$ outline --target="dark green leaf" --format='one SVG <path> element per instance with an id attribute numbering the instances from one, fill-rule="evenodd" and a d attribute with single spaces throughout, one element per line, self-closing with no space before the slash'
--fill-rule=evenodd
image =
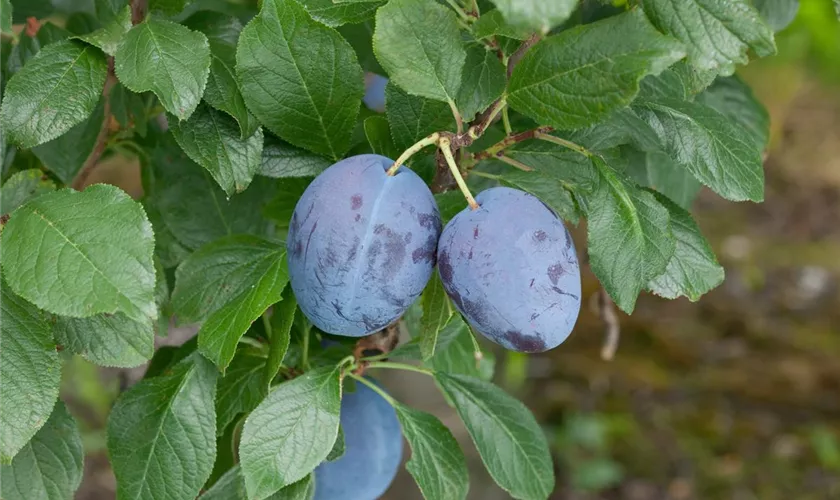
<path id="1" fill-rule="evenodd" d="M 502 95 L 507 84 L 505 68 L 495 53 L 486 49 L 482 46 L 475 46 L 468 50 L 463 70 L 463 76 L 461 86 L 456 101 L 459 110 L 464 120 L 469 121 L 478 113 L 483 111 Z"/>
<path id="2" fill-rule="evenodd" d="M 525 191 L 537 197 L 552 209 L 557 216 L 574 224 L 578 224 L 579 218 L 578 209 L 568 186 L 555 176 L 545 175 L 541 172 L 526 172 L 521 170 L 509 169 L 500 174 L 500 182 L 504 185 Z"/>
<path id="3" fill-rule="evenodd" d="M 10 288 L 40 307 L 53 313 L 76 317 L 85 317 L 100 313 L 123 312 L 132 319 L 146 321 L 158 316 L 154 300 L 155 274 L 152 258 L 154 243 L 152 228 L 141 206 L 117 187 L 97 183 L 82 192 L 66 189 L 43 195 L 28 202 L 17 209 L 2 232 L 2 261 L 4 276 Z M 51 266 L 42 266 L 41 262 L 52 262 Z"/>
<path id="4" fill-rule="evenodd" d="M 712 71 L 716 74 L 728 75 L 734 73 L 735 65 L 748 63 L 747 49 L 753 49 L 759 57 L 775 54 L 776 50 L 772 31 L 762 19 L 754 7 L 746 0 L 642 0 L 641 4 L 645 12 L 655 26 L 665 33 L 673 36 L 686 44 L 688 59 L 691 65 L 702 71 Z"/>
<path id="5" fill-rule="evenodd" d="M 669 198 L 685 209 L 689 209 L 701 187 L 699 181 L 686 169 L 676 163 L 667 155 L 661 152 L 640 152 L 628 148 L 622 150 L 628 162 L 627 172 L 638 184 L 655 189 Z"/>
<path id="6" fill-rule="evenodd" d="M 237 50 L 237 73 L 244 98 L 249 108 L 267 128 L 283 139 L 297 146 L 337 159 L 347 151 L 363 93 L 362 72 L 352 48 L 338 33 L 310 19 L 308 14 L 293 0 L 264 0 L 260 14 L 249 23 L 241 34 Z"/>
<path id="7" fill-rule="evenodd" d="M 415 479 L 425 499 L 449 499 L 454 500 L 466 498 L 469 486 L 469 473 L 463 453 L 458 443 L 449 430 L 435 416 L 397 403 L 395 409 L 405 437 L 411 447 L 412 456 L 405 466 Z"/>
<path id="8" fill-rule="evenodd" d="M 458 374 L 467 375 L 489 381 L 493 377 L 495 365 L 495 358 L 491 351 L 484 352 L 481 359 L 476 359 L 475 347 L 470 329 L 460 316 L 455 316 L 441 332 L 439 350 L 427 364 L 436 371 L 452 374 Z"/>
<path id="9" fill-rule="evenodd" d="M 190 249 L 186 248 L 174 235 L 169 227 L 164 221 L 155 203 L 150 203 L 149 199 L 144 204 L 144 208 L 151 223 L 155 234 L 155 255 L 160 261 L 164 268 L 171 268 L 175 267 L 190 254 Z"/>
<path id="10" fill-rule="evenodd" d="M 520 402 L 492 384 L 467 376 L 436 373 L 435 377 L 439 385 L 462 419 L 489 473 L 498 484 L 516 499 L 547 499 L 554 488 L 554 472 L 550 452 L 544 435 L 531 412 Z"/>
<path id="11" fill-rule="evenodd" d="M 315 20 L 331 27 L 335 27 L 350 23 L 357 23 L 365 21 L 372 18 L 378 8 L 386 3 L 381 0 L 369 0 L 339 3 L 332 0 L 298 0 Z"/>
<path id="12" fill-rule="evenodd" d="M 90 33 L 100 28 L 101 24 L 95 16 L 87 12 L 78 11 L 72 13 L 66 18 L 65 27 L 68 31 L 74 35 L 82 35 Z"/>
<path id="13" fill-rule="evenodd" d="M 385 88 L 386 102 L 386 115 L 391 128 L 392 137 L 398 151 L 404 151 L 421 139 L 436 131 L 445 130 L 453 130 L 455 126 L 455 121 L 449 106 L 444 103 L 410 95 L 405 92 L 390 81 Z"/>
<path id="14" fill-rule="evenodd" d="M 0 191 L 0 214 L 8 214 L 30 199 L 55 190 L 55 184 L 47 178 L 41 170 L 37 169 L 29 169 L 15 173 L 4 182 Z"/>
<path id="15" fill-rule="evenodd" d="M 647 287 L 654 293 L 669 299 L 674 299 L 680 296 L 688 297 L 692 301 L 698 300 L 700 296 L 719 285 L 724 280 L 724 269 L 719 265 L 713 252 L 690 213 L 675 204 L 662 195 L 655 194 L 656 198 L 669 212 L 672 232 L 676 241 L 676 249 L 663 274 L 651 280 Z"/>
<path id="16" fill-rule="evenodd" d="M 120 43 L 115 56 L 115 65 L 116 75 L 125 87 L 135 92 L 152 91 L 159 99 L 164 108 L 181 120 L 188 118 L 198 106 L 205 89 L 210 67 L 210 51 L 208 41 L 204 34 L 192 31 L 181 25 L 167 21 L 151 18 L 140 24 L 136 25 L 125 35 Z"/>
<path id="17" fill-rule="evenodd" d="M 593 157 L 592 161 L 599 175 L 599 184 L 588 203 L 588 243 L 591 268 L 613 300 L 621 309 L 629 314 L 633 311 L 638 294 L 652 278 L 662 273 L 674 252 L 674 242 L 669 225 L 668 211 L 648 192 L 643 191 L 605 164 L 601 157 Z"/>
<path id="18" fill-rule="evenodd" d="M 330 161 L 323 157 L 310 152 L 290 145 L 277 138 L 272 134 L 265 134 L 260 175 L 271 177 L 315 177 L 331 165 Z"/>
<path id="19" fill-rule="evenodd" d="M 244 348 L 238 350 L 222 378 L 218 382 L 216 401 L 216 414 L 217 418 L 216 431 L 220 435 L 235 418 L 239 413 L 248 413 L 258 406 L 268 393 L 268 386 L 263 383 L 263 375 L 266 365 L 265 354 L 251 348 Z"/>
<path id="20" fill-rule="evenodd" d="M 113 19 L 98 30 L 75 37 L 97 47 L 107 54 L 112 56 L 116 54 L 117 49 L 121 40 L 131 28 L 131 10 L 127 5 Z"/>
<path id="21" fill-rule="evenodd" d="M 364 122 L 365 134 L 374 153 L 390 158 L 398 158 L 400 151 L 396 147 L 391 136 L 390 126 L 387 119 L 382 116 L 370 116 Z"/>
<path id="22" fill-rule="evenodd" d="M 799 0 L 753 0 L 753 4 L 761 16 L 773 31 L 778 32 L 789 26 L 796 16 L 799 6 Z"/>
<path id="23" fill-rule="evenodd" d="M 101 314 L 85 318 L 57 317 L 53 326 L 53 333 L 57 342 L 68 351 L 79 355 L 100 366 L 119 367 L 132 367 L 140 365 L 151 359 L 154 353 L 154 327 L 151 321 L 137 322 L 120 313 L 114 314 Z"/>
<path id="24" fill-rule="evenodd" d="M 171 127 L 173 135 L 180 146 L 191 159 L 206 169 L 229 196 L 244 191 L 250 184 L 253 177 L 260 168 L 263 145 L 263 131 L 259 127 L 252 136 L 242 140 L 240 130 L 235 120 L 228 115 L 202 104 L 196 110 L 189 119 L 179 122 L 173 120 Z"/>
<path id="25" fill-rule="evenodd" d="M 753 135 L 736 126 L 732 119 L 711 108 L 699 103 L 672 99 L 663 99 L 658 101 L 644 103 L 634 107 L 640 117 L 646 121 L 660 138 L 668 154 L 681 165 L 688 169 L 697 179 L 725 198 L 735 201 L 763 201 L 764 179 L 761 156 Z"/>
<path id="26" fill-rule="evenodd" d="M 347 40 L 354 49 L 360 64 L 364 71 L 371 72 L 378 74 L 385 74 L 383 70 L 376 59 L 373 51 L 372 38 L 374 31 L 374 22 L 371 20 L 360 23 L 344 25 L 338 28 L 339 33 Z"/>
<path id="27" fill-rule="evenodd" d="M 301 480 L 326 458 L 333 447 L 338 431 L 341 393 L 339 370 L 334 366 L 309 371 L 297 378 L 279 385 L 249 416 L 244 425 L 240 446 L 240 459 L 249 498 L 264 498 L 291 484 Z"/>
<path id="28" fill-rule="evenodd" d="M 214 404 L 217 374 L 213 365 L 197 353 L 193 353 L 169 371 L 159 376 L 143 380 L 121 395 L 113 407 L 108 421 L 107 434 L 108 453 L 117 481 L 117 497 L 144 500 L 162 498 L 194 498 L 210 474 L 216 454 L 216 418 Z"/>
<path id="29" fill-rule="evenodd" d="M 343 431 L 343 427 L 339 426 L 338 434 L 335 442 L 330 452 L 324 461 L 333 461 L 337 460 L 343 456 L 345 452 L 345 439 Z"/>
<path id="30" fill-rule="evenodd" d="M 39 160 L 64 183 L 69 185 L 82 167 L 95 146 L 104 118 L 104 103 L 102 99 L 87 119 L 71 128 L 68 132 L 50 141 L 32 148 L 32 151 Z"/>
<path id="31" fill-rule="evenodd" d="M 461 84 L 462 69 L 466 56 L 456 16 L 452 10 L 437 3 L 423 0 L 391 0 L 378 10 L 376 16 L 376 28 L 373 38 L 374 51 L 378 60 L 393 82 L 409 94 L 441 101 L 455 101 Z"/>
<path id="32" fill-rule="evenodd" d="M 551 29 L 568 19 L 577 6 L 577 0 L 492 0 L 507 22 L 513 25 L 519 26 L 546 34 Z"/>
<path id="33" fill-rule="evenodd" d="M 502 13 L 498 10 L 494 9 L 487 12 L 483 13 L 473 26 L 473 34 L 478 40 L 492 36 L 498 35 L 518 40 L 524 40 L 528 38 L 531 33 L 529 29 L 512 25 L 505 20 Z"/>
<path id="34" fill-rule="evenodd" d="M 116 17 L 122 8 L 128 4 L 128 0 L 94 0 L 94 10 L 97 18 L 103 23 L 109 23 Z"/>
<path id="35" fill-rule="evenodd" d="M 15 457 L 11 464 L 0 466 L 0 495 L 5 500 L 63 500 L 73 497 L 82 480 L 84 454 L 82 446 L 82 441 L 76 421 L 69 413 L 62 402 L 57 402 L 47 422 Z"/>
<path id="36" fill-rule="evenodd" d="M 0 290 L 0 310 L 3 319 L 0 325 L 0 341 L 2 345 L 0 352 L 0 462 L 7 464 L 44 424 L 52 411 L 59 392 L 61 365 L 49 327 L 42 314 L 37 308 L 15 295 L 3 281 Z M 5 487 L 2 493 L 5 499 Z"/>
<path id="37" fill-rule="evenodd" d="M 10 79 L 6 87 L 0 114 L 0 123 L 11 141 L 25 148 L 30 148 L 60 136 L 90 116 L 97 104 L 101 95 L 107 71 L 104 55 L 96 49 L 78 42 L 58 42 L 44 48 Z"/>
<path id="38" fill-rule="evenodd" d="M 168 16 L 173 16 L 178 14 L 183 11 L 186 6 L 192 2 L 192 0 L 149 0 L 148 5 L 150 12 L 159 11 Z"/>
<path id="39" fill-rule="evenodd" d="M 450 320 L 455 312 L 454 308 L 444 288 L 438 273 L 434 273 L 422 294 L 421 299 L 423 314 L 420 321 L 421 349 L 423 359 L 427 360 L 434 356 L 436 347 L 438 343 L 438 335 Z"/>
<path id="40" fill-rule="evenodd" d="M 10 0 L 0 0 L 0 32 L 7 33 L 12 33 L 12 8 Z"/>
<path id="41" fill-rule="evenodd" d="M 282 300 L 274 308 L 271 319 L 271 334 L 269 340 L 269 353 L 262 379 L 264 387 L 269 388 L 273 380 L 282 365 L 290 344 L 290 333 L 297 309 L 297 302 L 291 287 L 287 286 L 282 295 Z"/>
<path id="42" fill-rule="evenodd" d="M 737 76 L 720 77 L 709 87 L 697 96 L 697 101 L 711 107 L 729 118 L 752 137 L 759 151 L 763 151 L 768 144 L 770 132 L 770 118 L 767 111 L 754 95 L 751 89 Z"/>
<path id="43" fill-rule="evenodd" d="M 235 465 L 216 482 L 211 489 L 200 496 L 200 500 L 249 500 L 245 488 L 245 481 L 241 469 L 239 465 Z M 308 475 L 299 481 L 280 490 L 272 495 L 268 496 L 265 500 L 312 500 L 315 488 L 315 483 L 312 475 Z"/>
<path id="44" fill-rule="evenodd" d="M 274 199 L 266 206 L 265 210 L 266 216 L 270 218 L 276 222 L 279 230 L 286 230 L 289 226 L 290 221 L 298 200 L 312 180 L 312 178 L 284 178 L 277 182 L 277 193 Z"/>
<path id="45" fill-rule="evenodd" d="M 458 213 L 467 207 L 467 203 L 462 193 L 457 190 L 434 194 L 439 210 L 442 223 L 445 224 L 450 220 Z"/>
<path id="46" fill-rule="evenodd" d="M 25 30 L 20 34 L 18 44 L 13 47 L 9 58 L 5 63 L 9 76 L 17 72 L 33 57 L 39 52 L 41 48 L 69 37 L 72 34 L 50 22 L 44 22 L 34 37 L 29 36 Z"/>
<path id="47" fill-rule="evenodd" d="M 593 151 L 603 151 L 624 144 L 631 144 L 641 151 L 650 151 L 662 149 L 659 138 L 646 122 L 639 117 L 632 108 L 622 108 L 614 112 L 604 121 L 587 128 L 571 131 L 562 137 L 566 138 Z"/>
<path id="48" fill-rule="evenodd" d="M 508 101 L 514 109 L 544 124 L 555 126 L 559 129 L 570 129 L 586 127 L 604 119 L 612 112 L 629 104 L 639 91 L 639 82 L 645 75 L 658 73 L 685 56 L 681 43 L 657 32 L 638 8 L 594 23 L 575 27 L 547 39 L 533 47 L 517 65 L 510 80 Z"/>

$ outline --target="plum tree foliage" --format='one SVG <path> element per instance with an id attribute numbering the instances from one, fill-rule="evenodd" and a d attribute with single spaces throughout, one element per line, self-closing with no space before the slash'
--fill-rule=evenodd
<path id="1" fill-rule="evenodd" d="M 405 466 L 426 499 L 464 499 L 470 490 L 465 456 L 449 430 L 434 416 L 402 405 L 370 378 L 396 368 L 429 376 L 460 416 L 492 479 L 514 499 L 546 499 L 555 488 L 553 461 L 545 435 L 528 409 L 492 383 L 493 357 L 482 337 L 509 349 L 535 353 L 559 346 L 573 330 L 582 299 L 579 259 L 587 263 L 617 307 L 631 314 L 641 291 L 694 301 L 723 281 L 724 271 L 689 213 L 701 185 L 732 201 L 763 201 L 762 154 L 768 142 L 768 114 L 734 70 L 751 59 L 775 53 L 774 34 L 793 18 L 797 0 L 753 3 L 748 0 L 242 0 L 97 0 L 86 2 L 0 0 L 0 162 L 2 177 L 0 196 L 0 498 L 69 499 L 81 483 L 83 459 L 77 422 L 59 399 L 61 362 L 74 354 L 102 366 L 131 367 L 151 361 L 145 378 L 119 395 L 108 422 L 107 444 L 120 498 L 373 499 L 389 487 L 398 466 L 404 435 L 411 453 Z M 114 185 L 90 185 L 91 174 L 105 161 L 140 167 L 143 195 L 132 197 Z M 153 349 L 171 323 L 200 324 L 197 339 L 177 348 Z M 586 220 L 586 241 L 573 242 L 567 228 Z"/>

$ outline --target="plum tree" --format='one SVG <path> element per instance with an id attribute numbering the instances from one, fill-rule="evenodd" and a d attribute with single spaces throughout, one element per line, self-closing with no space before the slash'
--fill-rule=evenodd
<path id="1" fill-rule="evenodd" d="M 466 208 L 449 222 L 442 233 L 438 251 L 438 269 L 445 289 L 457 308 L 478 332 L 506 348 L 522 352 L 541 352 L 555 347 L 566 339 L 574 326 L 580 309 L 581 285 L 579 264 L 571 236 L 553 211 L 533 195 L 512 188 L 496 187 L 481 192 L 476 198 L 479 209 Z"/>
<path id="2" fill-rule="evenodd" d="M 379 498 L 393 481 L 401 461 L 403 445 L 400 425 L 394 408 L 380 396 L 363 384 L 357 383 L 355 392 L 346 392 L 342 398 L 340 419 L 345 441 L 345 453 L 333 462 L 324 462 L 315 469 L 315 500 L 373 500 Z"/>
<path id="3" fill-rule="evenodd" d="M 290 281 L 301 310 L 320 329 L 333 334 L 358 337 L 372 333 L 397 320 L 422 292 L 434 267 L 437 244 L 441 229 L 441 221 L 433 195 L 418 175 L 401 165 L 393 177 L 386 172 L 395 162 L 383 156 L 369 154 L 350 157 L 329 167 L 310 184 L 296 205 L 290 224 L 287 241 L 288 263 Z"/>
<path id="4" fill-rule="evenodd" d="M 365 83 L 366 91 L 363 100 L 364 104 L 370 109 L 380 113 L 385 111 L 385 88 L 389 80 L 385 77 L 374 73 L 366 73 L 365 78 Z"/>

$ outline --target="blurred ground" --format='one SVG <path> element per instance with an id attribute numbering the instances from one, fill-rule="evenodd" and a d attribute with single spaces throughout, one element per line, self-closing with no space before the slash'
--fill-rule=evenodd
<path id="1" fill-rule="evenodd" d="M 558 477 L 554 499 L 573 500 L 605 499 L 650 500 L 666 499 L 803 500 L 840 499 L 840 234 L 840 79 L 836 78 L 840 36 L 817 32 L 806 39 L 795 29 L 779 40 L 780 56 L 753 64 L 742 74 L 771 112 L 774 139 L 766 161 L 767 189 L 764 204 L 730 203 L 705 190 L 695 204 L 695 215 L 726 269 L 726 282 L 695 304 L 641 296 L 634 316 L 621 315 L 621 342 L 615 359 L 608 363 L 599 359 L 604 330 L 594 307 L 584 311 L 570 340 L 552 352 L 528 358 L 498 353 L 497 380 L 532 409 L 551 437 Z M 63 395 L 83 426 L 87 456 L 84 482 L 77 499 L 114 499 L 114 480 L 104 454 L 104 416 L 120 387 L 142 375 L 142 371 L 99 370 L 78 359 L 66 366 Z M 471 500 L 508 499 L 487 475 L 457 416 L 446 406 L 435 387 L 420 375 L 388 372 L 384 382 L 398 400 L 436 414 L 454 431 L 468 456 L 471 472 Z M 139 183 L 136 172 L 119 159 L 100 168 L 93 181 L 118 183 L 134 193 Z M 385 498 L 389 500 L 421 499 L 413 480 L 403 470 Z M 597 290 L 593 276 L 587 274 L 584 288 L 593 298 Z M 815 69 L 806 56 L 827 57 L 829 63 Z M 165 341 L 183 342 L 190 331 L 180 331 Z M 575 240 L 585 242 L 583 227 L 576 229 Z M 814 14 L 806 8 L 802 18 Z"/>

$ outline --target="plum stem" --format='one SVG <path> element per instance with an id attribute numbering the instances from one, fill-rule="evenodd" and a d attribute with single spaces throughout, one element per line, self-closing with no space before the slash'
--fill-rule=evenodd
<path id="1" fill-rule="evenodd" d="M 309 350 L 309 340 L 312 332 L 308 331 L 304 335 L 302 344 L 301 365 L 305 370 L 309 368 L 308 358 Z"/>
<path id="2" fill-rule="evenodd" d="M 475 335 L 471 327 L 468 330 L 473 346 L 474 350 L 474 356 L 476 363 L 476 368 L 479 368 L 480 361 L 484 359 L 483 353 L 478 343 Z"/>
<path id="3" fill-rule="evenodd" d="M 467 187 L 466 183 L 461 174 L 450 147 L 451 143 L 447 137 L 442 137 L 439 142 L 439 146 L 454 178 L 459 188 L 464 195 L 471 209 L 475 210 L 479 208 L 478 204 Z"/>
<path id="4" fill-rule="evenodd" d="M 457 131 L 458 135 L 463 134 L 463 120 L 461 115 L 454 101 L 449 98 L 448 103 L 451 109 L 453 115 L 456 121 Z"/>
<path id="5" fill-rule="evenodd" d="M 396 400 L 375 384 L 367 380 L 362 376 L 356 375 L 352 373 L 348 375 L 355 380 L 365 385 L 383 398 L 387 402 L 392 406 L 395 406 L 399 404 Z"/>
<path id="6" fill-rule="evenodd" d="M 512 132 L 511 121 L 510 123 L 508 108 L 506 107 L 502 109 L 502 116 L 503 124 L 506 136 L 511 136 Z"/>
<path id="7" fill-rule="evenodd" d="M 534 134 L 535 138 L 556 144 L 577 152 L 587 157 L 591 157 L 592 153 L 587 149 L 573 142 L 552 135 L 550 134 L 539 131 Z"/>
<path id="8" fill-rule="evenodd" d="M 410 147 L 401 154 L 394 163 L 393 166 L 388 169 L 387 175 L 391 176 L 395 175 L 400 166 L 404 164 L 409 158 L 424 148 L 431 145 L 437 144 L 441 137 L 439 133 L 436 132 L 422 139 Z"/>
<path id="9" fill-rule="evenodd" d="M 369 362 L 368 368 L 375 368 L 396 369 L 416 372 L 425 374 L 433 377 L 433 372 L 429 370 L 416 366 L 403 363 L 380 361 Z"/>

